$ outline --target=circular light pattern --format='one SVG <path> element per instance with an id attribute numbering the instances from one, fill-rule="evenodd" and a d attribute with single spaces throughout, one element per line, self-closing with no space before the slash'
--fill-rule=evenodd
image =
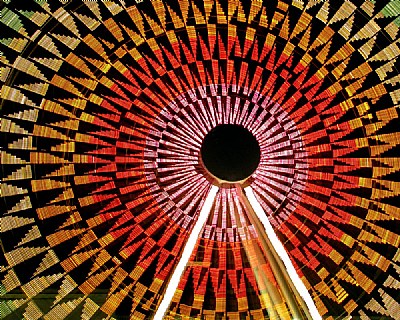
<path id="1" fill-rule="evenodd" d="M 299 131 L 296 128 L 294 123 L 276 103 L 272 103 L 269 97 L 264 98 L 257 92 L 252 92 L 247 88 L 222 85 L 219 86 L 200 87 L 182 95 L 162 110 L 149 131 L 146 142 L 146 148 L 144 152 L 147 182 L 152 191 L 167 192 L 170 204 L 181 195 L 185 194 L 184 199 L 180 200 L 178 205 L 185 213 L 185 217 L 194 215 L 188 212 L 193 209 L 193 203 L 189 203 L 189 198 L 193 198 L 192 202 L 199 203 L 199 195 L 188 191 L 199 188 L 202 190 L 214 182 L 215 178 L 206 170 L 200 160 L 201 156 L 201 145 L 204 138 L 215 126 L 229 124 L 242 126 L 254 135 L 257 140 L 261 150 L 260 165 L 250 178 L 252 185 L 259 193 L 264 209 L 268 214 L 272 214 L 286 198 L 296 201 L 300 198 L 293 192 L 303 189 L 307 170 L 303 163 L 297 159 L 305 155 Z M 276 218 L 271 215 L 271 219 L 284 220 L 294 208 L 288 207 L 281 212 L 277 211 Z M 185 204 L 186 208 L 181 208 L 181 204 Z M 177 215 L 179 211 L 172 211 Z"/>
<path id="2" fill-rule="evenodd" d="M 2 317 L 34 319 L 87 318 L 146 319 L 154 314 L 213 181 L 199 160 L 203 138 L 217 125 L 241 125 L 254 135 L 260 147 L 260 164 L 247 181 L 284 245 L 323 318 L 334 319 L 350 315 L 361 318 L 394 317 L 400 313 L 399 212 L 399 75 L 398 71 L 400 7 L 397 1 L 149 1 L 61 2 L 60 1 L 10 1 L 1 9 L 3 65 L 1 76 L 2 194 L 0 285 Z M 170 306 L 168 317 L 221 318 L 267 318 L 289 313 L 287 301 L 274 301 L 269 290 L 277 284 L 250 213 L 241 202 L 239 186 L 220 187 L 206 224 Z"/>

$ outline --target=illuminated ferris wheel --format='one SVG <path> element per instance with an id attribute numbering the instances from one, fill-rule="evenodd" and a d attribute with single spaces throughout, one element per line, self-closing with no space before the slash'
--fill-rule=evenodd
<path id="1" fill-rule="evenodd" d="M 0 308 L 0 319 L 391 319 L 400 319 L 400 159 L 399 107 L 400 1 L 237 0 L 109 1 L 5 0 L 1 7 L 1 133 Z"/>

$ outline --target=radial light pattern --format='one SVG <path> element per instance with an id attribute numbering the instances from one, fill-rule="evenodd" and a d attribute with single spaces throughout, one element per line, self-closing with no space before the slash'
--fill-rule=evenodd
<path id="1" fill-rule="evenodd" d="M 261 163 L 245 184 L 250 185 L 323 317 L 330 320 L 350 315 L 366 319 L 400 315 L 400 190 L 399 125 L 400 77 L 398 72 L 400 11 L 399 1 L 303 1 L 191 0 L 169 1 L 58 1 L 10 0 L 1 9 L 1 189 L 1 209 L 0 311 L 4 319 L 104 319 L 147 319 L 153 316 L 214 181 L 202 164 L 199 153 L 204 136 L 218 124 L 241 124 L 256 137 L 261 149 Z M 251 218 L 240 200 L 237 187 L 221 185 L 214 202 L 213 207 L 170 306 L 167 317 L 186 316 L 204 319 L 290 318 L 287 301 L 280 297 L 279 288 Z"/>

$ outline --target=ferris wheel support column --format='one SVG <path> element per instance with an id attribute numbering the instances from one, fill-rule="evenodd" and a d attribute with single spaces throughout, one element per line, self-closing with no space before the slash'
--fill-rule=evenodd
<path id="1" fill-rule="evenodd" d="M 295 318 L 300 319 L 306 317 L 306 319 L 320 320 L 322 319 L 307 289 L 298 275 L 285 249 L 280 241 L 261 206 L 257 200 L 251 187 L 244 188 L 244 194 L 242 187 L 238 185 L 237 187 L 243 203 L 251 214 L 251 222 L 259 232 L 261 237 L 261 242 L 265 248 L 265 253 L 271 264 L 272 269 L 287 301 L 289 307 Z"/>
<path id="2" fill-rule="evenodd" d="M 191 255 L 194 249 L 201 232 L 206 222 L 212 207 L 215 198 L 219 188 L 216 186 L 212 186 L 205 200 L 198 217 L 193 228 L 190 233 L 189 237 L 185 245 L 180 259 L 170 279 L 168 284 L 163 298 L 154 316 L 153 320 L 162 320 L 164 317 L 169 307 L 179 283 L 182 276 L 189 261 Z"/>

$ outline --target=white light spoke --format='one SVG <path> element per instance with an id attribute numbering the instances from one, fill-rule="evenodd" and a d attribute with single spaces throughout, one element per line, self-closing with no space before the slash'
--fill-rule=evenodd
<path id="1" fill-rule="evenodd" d="M 175 292 L 179 284 L 182 275 L 193 251 L 202 229 L 206 222 L 212 206 L 214 200 L 218 191 L 218 187 L 212 186 L 208 194 L 195 224 L 183 250 L 181 258 L 178 263 L 172 275 L 163 298 L 158 308 L 154 317 L 154 320 L 162 320 L 171 302 Z"/>
<path id="2" fill-rule="evenodd" d="M 302 297 L 313 319 L 313 320 L 317 320 L 322 319 L 318 311 L 310 294 L 298 275 L 285 249 L 275 233 L 272 226 L 258 201 L 257 200 L 253 191 L 250 187 L 246 187 L 244 190 L 247 197 L 254 211 L 264 227 L 267 235 L 275 250 L 284 264 L 286 268 L 287 272 L 300 296 Z"/>

